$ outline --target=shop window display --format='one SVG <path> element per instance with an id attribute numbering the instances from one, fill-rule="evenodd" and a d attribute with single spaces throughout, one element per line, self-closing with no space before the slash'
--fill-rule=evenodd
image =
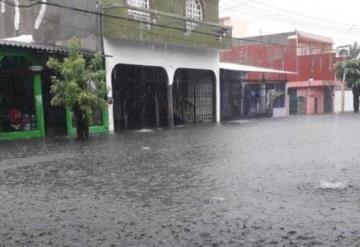
<path id="1" fill-rule="evenodd" d="M 35 102 L 32 74 L 29 70 L 29 65 L 25 59 L 5 57 L 0 61 L 0 132 L 9 132 L 32 131 L 37 129 L 36 123 Z"/>

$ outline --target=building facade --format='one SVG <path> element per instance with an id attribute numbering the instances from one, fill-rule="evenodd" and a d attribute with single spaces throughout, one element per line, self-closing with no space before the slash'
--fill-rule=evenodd
<path id="1" fill-rule="evenodd" d="M 90 54 L 94 52 L 101 52 L 101 39 L 100 16 L 92 14 L 100 11 L 96 0 L 76 1 L 65 0 L 59 1 L 48 0 L 37 3 L 25 0 L 17 1 L 4 1 L 0 3 L 0 140 L 9 140 L 27 138 L 38 138 L 48 136 L 71 136 L 75 134 L 76 130 L 74 126 L 72 110 L 61 107 L 54 107 L 50 104 L 51 98 L 50 88 L 53 72 L 46 68 L 46 63 L 50 57 L 62 58 L 67 55 L 67 46 L 73 37 L 80 39 L 83 48 Z M 93 123 L 90 130 L 93 133 L 108 133 L 108 111 L 102 111 L 94 110 Z"/>
<path id="2" fill-rule="evenodd" d="M 301 114 L 332 113 L 334 110 L 334 88 L 339 86 L 339 82 L 335 79 L 334 66 L 339 60 L 336 55 L 333 49 L 333 42 L 330 38 L 303 32 L 296 31 L 285 33 L 245 38 L 240 40 L 235 40 L 233 49 L 221 53 L 221 61 L 245 64 L 295 72 L 295 74 L 286 76 L 289 100 L 289 114 Z M 249 78 L 254 79 L 258 79 L 262 75 L 249 74 Z"/>
<path id="3" fill-rule="evenodd" d="M 219 25 L 218 8 L 218 0 L 110 0 L 62 1 L 48 0 L 36 3 L 28 0 L 20 0 L 13 3 L 0 2 L 0 61 L 1 65 L 0 98 L 0 140 L 37 137 L 49 135 L 72 135 L 77 131 L 73 126 L 73 115 L 71 109 L 52 107 L 50 103 L 51 97 L 50 89 L 52 73 L 45 66 L 49 57 L 66 57 L 67 47 L 73 37 L 78 37 L 87 53 L 100 52 L 104 54 L 106 64 L 109 108 L 105 111 L 94 111 L 94 124 L 91 128 L 91 133 L 103 133 L 130 129 L 157 128 L 185 124 L 209 123 L 220 121 L 219 84 L 219 49 L 230 45 L 231 29 Z"/>
<path id="4" fill-rule="evenodd" d="M 219 25 L 218 0 L 179 0 L 175 1 L 163 0 L 130 0 L 126 1 L 104 0 L 104 46 L 105 54 L 110 55 L 106 58 L 107 76 L 109 95 L 113 103 L 109 105 L 110 130 L 119 131 L 129 129 L 171 127 L 175 125 L 220 122 L 219 77 L 219 49 L 230 45 L 231 30 Z"/>

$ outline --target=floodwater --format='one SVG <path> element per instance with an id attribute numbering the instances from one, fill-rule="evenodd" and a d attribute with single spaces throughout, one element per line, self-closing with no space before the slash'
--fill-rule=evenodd
<path id="1" fill-rule="evenodd" d="M 199 246 L 360 246 L 360 116 L 350 114 L 341 116 L 292 117 L 288 119 L 243 121 L 208 127 L 191 127 L 149 132 L 128 132 L 116 135 L 93 137 L 89 142 L 81 143 L 66 139 L 54 140 L 38 140 L 0 143 L 0 246 Z"/>

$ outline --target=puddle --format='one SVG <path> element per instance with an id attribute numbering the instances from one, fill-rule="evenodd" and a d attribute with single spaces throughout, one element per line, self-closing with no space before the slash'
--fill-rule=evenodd
<path id="1" fill-rule="evenodd" d="M 323 180 L 321 180 L 320 183 L 320 187 L 321 189 L 330 190 L 342 190 L 347 188 L 348 186 L 347 182 L 330 182 Z"/>
<path id="2" fill-rule="evenodd" d="M 229 124 L 243 124 L 251 122 L 248 120 L 233 120 L 235 121 L 230 121 Z"/>
<path id="3" fill-rule="evenodd" d="M 218 201 L 223 202 L 226 200 L 222 197 L 212 197 L 211 199 L 215 201 Z"/>
<path id="4" fill-rule="evenodd" d="M 135 132 L 140 133 L 150 133 L 155 131 L 151 129 L 140 129 L 142 130 L 138 130 Z"/>

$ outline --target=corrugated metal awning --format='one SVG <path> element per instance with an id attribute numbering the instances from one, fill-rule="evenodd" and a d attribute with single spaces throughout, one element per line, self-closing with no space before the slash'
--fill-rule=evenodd
<path id="1" fill-rule="evenodd" d="M 239 64 L 231 63 L 220 63 L 220 68 L 226 70 L 238 71 L 247 72 L 269 73 L 284 74 L 290 74 L 295 75 L 298 73 L 288 71 L 278 70 L 266 68 L 252 66 Z"/>
<path id="2" fill-rule="evenodd" d="M 41 51 L 43 51 L 55 53 L 67 53 L 68 51 L 68 49 L 64 47 L 59 47 L 55 46 L 38 44 L 32 43 L 26 43 L 14 41 L 4 40 L 0 40 L 0 46 L 7 47 L 23 48 L 27 49 L 31 49 Z"/>
<path id="3" fill-rule="evenodd" d="M 63 53 L 68 53 L 69 49 L 68 47 L 52 45 L 48 44 L 42 44 L 36 43 L 33 39 L 32 35 L 22 35 L 20 36 L 7 38 L 5 39 L 0 39 L 0 47 L 10 47 L 19 48 L 30 49 L 35 50 L 41 52 L 56 53 L 65 54 Z M 96 52 L 91 50 L 85 49 L 81 49 L 81 52 L 85 54 L 90 55 L 95 53 Z"/>

